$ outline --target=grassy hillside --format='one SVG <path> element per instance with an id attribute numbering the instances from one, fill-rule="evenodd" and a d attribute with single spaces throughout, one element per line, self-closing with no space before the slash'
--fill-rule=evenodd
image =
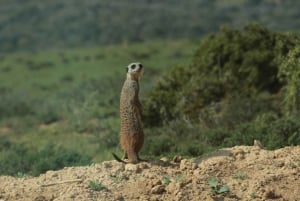
<path id="1" fill-rule="evenodd" d="M 18 53 L 2 56 L 0 66 L 0 88 L 1 92 L 0 101 L 0 136 L 1 140 L 0 159 L 2 165 L 7 165 L 14 161 L 19 161 L 20 172 L 28 172 L 29 170 L 25 168 L 23 158 L 30 158 L 39 161 L 42 155 L 51 154 L 54 158 L 49 161 L 67 157 L 60 154 L 70 152 L 71 161 L 79 155 L 83 157 L 82 161 L 98 161 L 111 158 L 110 150 L 118 151 L 119 117 L 118 111 L 120 90 L 125 77 L 125 68 L 130 62 L 139 61 L 145 65 L 145 74 L 141 81 L 141 98 L 144 99 L 158 77 L 174 66 L 188 63 L 195 48 L 195 41 L 180 40 L 182 41 L 156 41 L 130 45 L 75 49 L 57 51 L 49 51 L 38 53 Z M 34 171 L 29 168 L 31 173 L 35 174 L 43 169 Z M 20 151 L 25 154 L 20 155 L 16 154 Z"/>
<path id="2" fill-rule="evenodd" d="M 105 47 L 73 49 L 26 53 L 14 53 L 1 56 L 0 69 L 0 174 L 21 175 L 25 173 L 36 175 L 49 169 L 58 169 L 65 166 L 87 164 L 111 158 L 111 150 L 120 154 L 118 147 L 119 121 L 118 107 L 120 90 L 125 77 L 125 66 L 134 61 L 140 61 L 146 68 L 145 75 L 141 81 L 141 96 L 144 107 L 144 123 L 146 140 L 141 155 L 154 157 L 169 155 L 197 156 L 222 147 L 240 145 L 252 145 L 254 140 L 260 140 L 267 149 L 273 149 L 300 144 L 300 115 L 300 85 L 299 76 L 300 56 L 299 35 L 275 32 L 257 24 L 248 24 L 242 30 L 225 26 L 215 33 L 209 35 L 200 41 L 183 40 L 173 41 L 156 41 L 132 44 L 114 45 Z"/>
<path id="3" fill-rule="evenodd" d="M 241 27 L 252 20 L 260 23 L 273 30 L 295 30 L 299 31 L 300 27 L 298 7 L 300 6 L 300 1 L 266 0 L 232 0 L 228 1 L 218 0 L 191 0 L 187 1 L 175 0 L 129 0 L 125 1 L 91 0 L 86 1 L 78 0 L 70 0 L 66 1 L 54 0 L 49 1 L 31 0 L 11 0 L 9 1 L 0 1 L 0 52 L 5 53 L 8 51 L 57 49 L 63 47 L 95 46 L 101 44 L 110 44 L 134 42 L 140 42 L 145 40 L 179 38 L 197 38 L 210 32 L 217 31 L 220 25 L 225 24 L 229 24 L 235 27 Z"/>

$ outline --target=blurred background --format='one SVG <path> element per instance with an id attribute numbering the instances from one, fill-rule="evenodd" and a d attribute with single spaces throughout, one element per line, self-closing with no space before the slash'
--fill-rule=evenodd
<path id="1" fill-rule="evenodd" d="M 300 59 L 299 32 L 300 28 L 299 13 L 300 1 L 268 0 L 190 0 L 186 1 L 174 0 L 124 0 L 120 1 L 96 0 L 41 1 L 37 0 L 0 1 L 0 174 L 22 177 L 28 175 L 37 175 L 50 169 L 54 170 L 73 165 L 88 165 L 105 160 L 111 160 L 111 151 L 121 154 L 119 146 L 119 95 L 125 76 L 125 68 L 130 62 L 139 61 L 145 65 L 145 74 L 141 81 L 141 99 L 145 109 L 144 120 L 146 139 L 141 155 L 152 157 L 182 155 L 186 157 L 195 157 L 221 147 L 240 145 L 252 145 L 254 139 L 260 140 L 268 149 L 276 149 L 284 146 L 300 144 L 300 119 L 298 113 L 300 106 Z"/>

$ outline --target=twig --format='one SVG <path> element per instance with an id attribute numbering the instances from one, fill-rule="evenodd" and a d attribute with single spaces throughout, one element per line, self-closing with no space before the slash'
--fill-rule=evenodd
<path id="1" fill-rule="evenodd" d="M 55 182 L 46 184 L 37 184 L 42 187 L 46 187 L 60 184 L 69 183 L 78 182 L 82 182 L 82 179 L 75 179 L 71 180 L 67 180 Z"/>

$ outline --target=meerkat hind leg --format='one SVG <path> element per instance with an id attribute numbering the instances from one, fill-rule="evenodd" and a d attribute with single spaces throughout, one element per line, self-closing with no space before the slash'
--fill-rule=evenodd
<path id="1" fill-rule="evenodd" d="M 135 151 L 134 150 L 130 150 L 129 152 L 128 150 L 128 161 L 129 163 L 133 163 L 134 164 L 138 162 L 138 157 Z"/>
<path id="2" fill-rule="evenodd" d="M 128 159 L 128 155 L 126 151 L 124 151 L 124 154 L 122 158 L 123 160 Z"/>

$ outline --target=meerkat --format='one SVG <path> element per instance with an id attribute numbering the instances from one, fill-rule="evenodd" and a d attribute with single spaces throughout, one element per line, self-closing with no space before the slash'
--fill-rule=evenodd
<path id="1" fill-rule="evenodd" d="M 127 76 L 122 88 L 120 99 L 120 116 L 121 122 L 120 139 L 120 143 L 122 148 L 124 152 L 123 161 L 116 154 L 112 153 L 115 159 L 120 162 L 127 163 L 136 163 L 141 160 L 138 155 L 138 153 L 141 149 L 143 145 L 144 141 L 144 134 L 142 124 L 142 114 L 143 110 L 139 98 L 139 80 L 143 74 L 144 71 L 142 63 L 130 63 L 127 68 Z"/>

